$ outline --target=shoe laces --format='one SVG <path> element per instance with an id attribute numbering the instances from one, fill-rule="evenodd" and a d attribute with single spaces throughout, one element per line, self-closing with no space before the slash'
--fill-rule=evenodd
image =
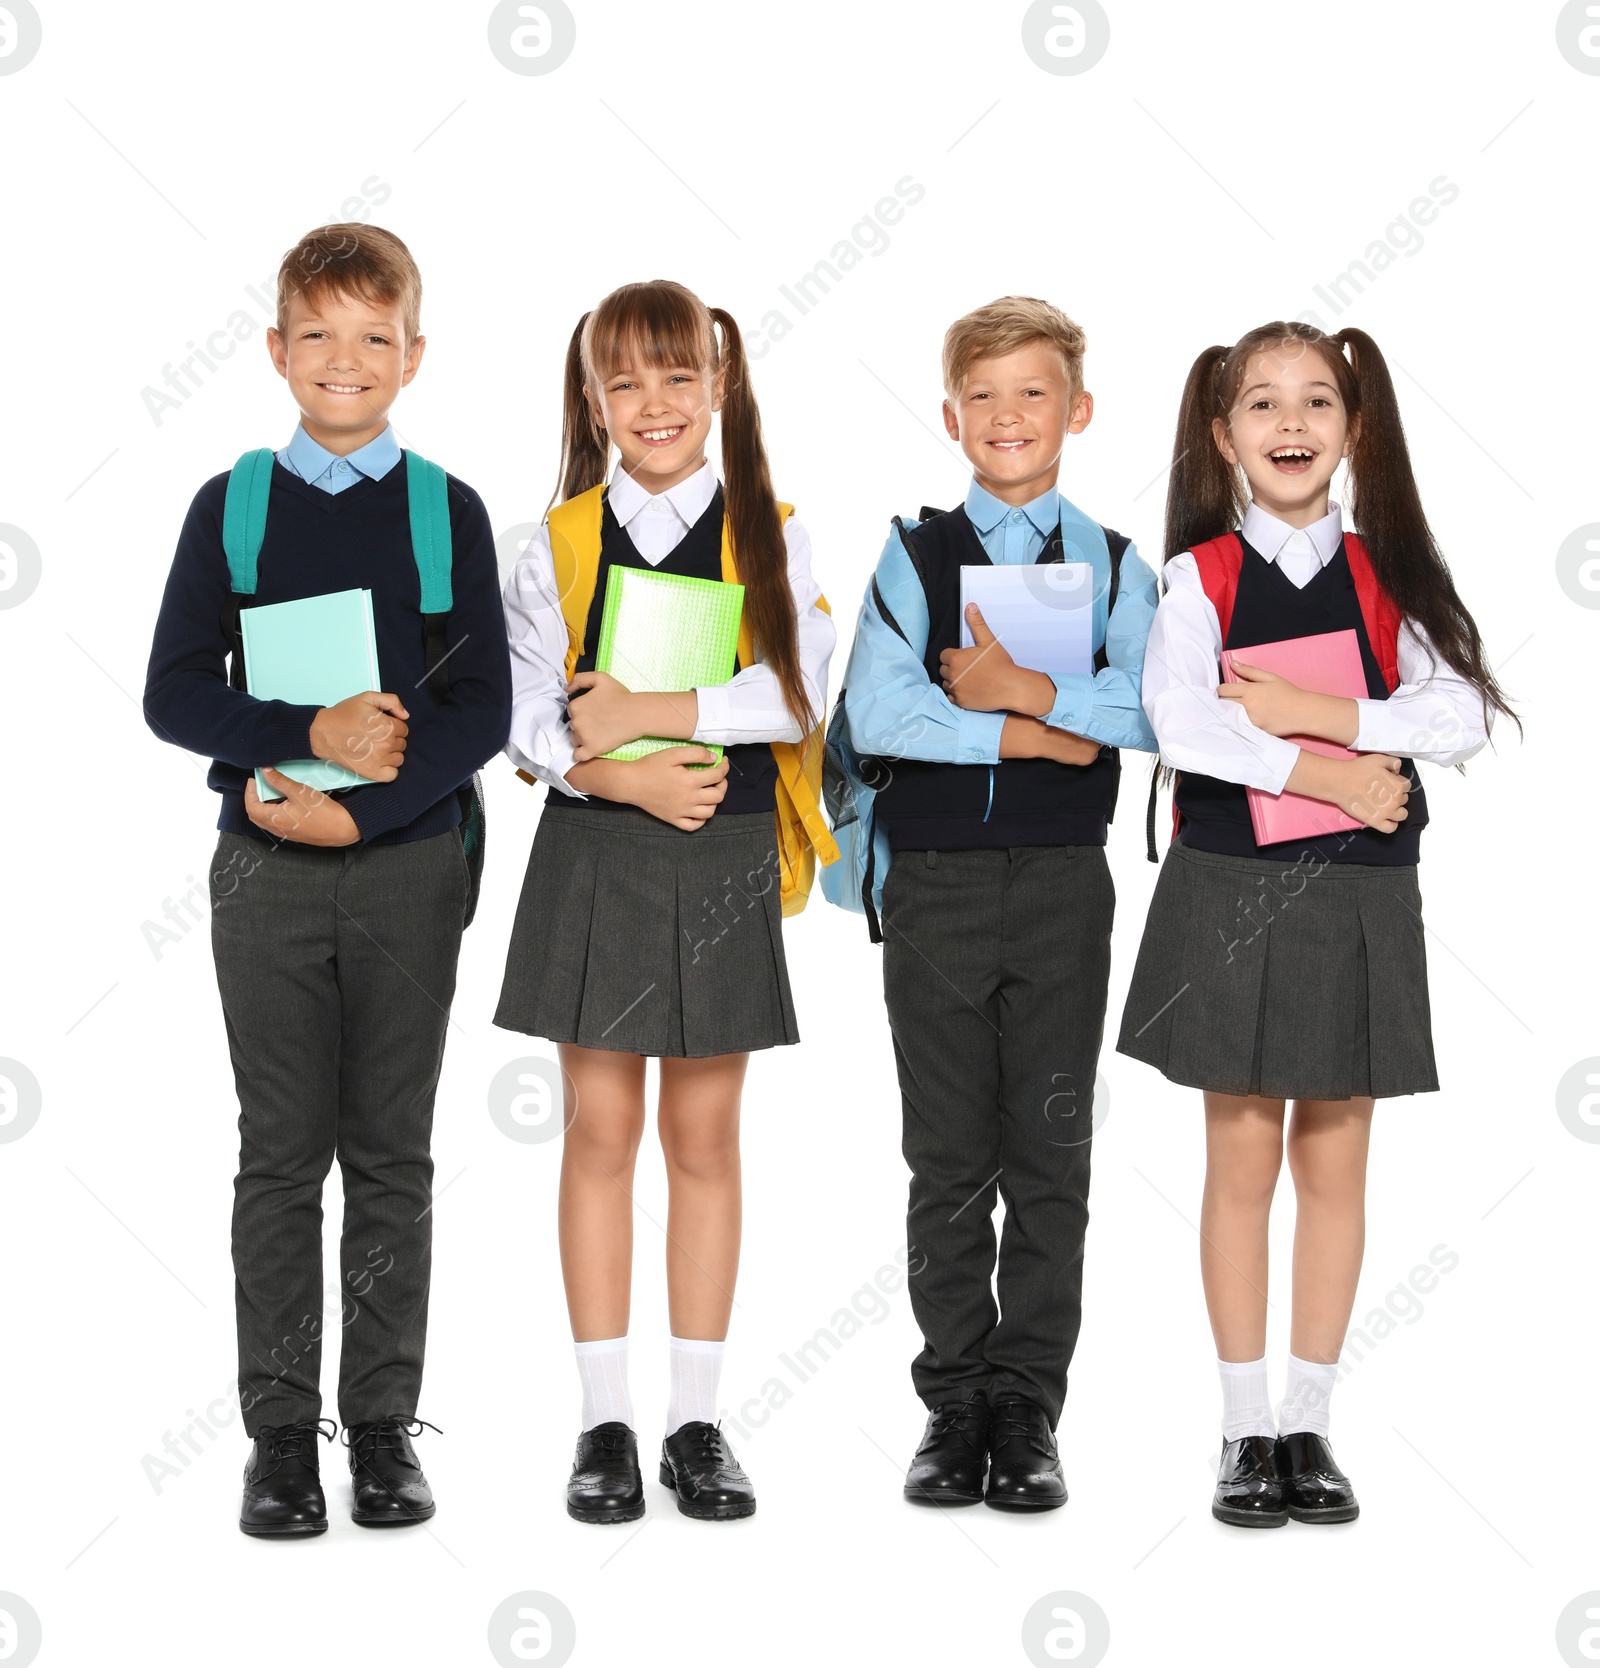
<path id="1" fill-rule="evenodd" d="M 1037 1431 L 1037 1413 L 1030 1404 L 1023 1402 L 998 1403 L 993 1412 L 990 1433 L 991 1444 L 997 1444 L 1012 1438 L 1034 1439 Z"/>
<path id="2" fill-rule="evenodd" d="M 337 1427 L 332 1420 L 319 1419 L 315 1421 L 302 1421 L 280 1426 L 263 1425 L 257 1431 L 257 1440 L 262 1450 L 262 1476 L 268 1475 L 286 1460 L 299 1460 L 316 1466 L 315 1440 L 319 1436 L 330 1443 L 337 1432 Z"/>
<path id="3" fill-rule="evenodd" d="M 406 1439 L 418 1435 L 423 1427 L 433 1429 L 439 1434 L 444 1434 L 440 1428 L 414 1416 L 388 1415 L 372 1423 L 352 1440 L 348 1426 L 341 1440 L 351 1451 L 353 1462 L 362 1465 L 370 1464 L 380 1449 L 388 1449 L 403 1453 Z"/>
<path id="4" fill-rule="evenodd" d="M 696 1421 L 681 1428 L 674 1439 L 691 1450 L 686 1457 L 693 1463 L 705 1463 L 719 1467 L 731 1465 L 732 1457 L 719 1424 L 715 1426 L 703 1421 Z"/>
<path id="5" fill-rule="evenodd" d="M 628 1441 L 628 1431 L 624 1428 L 610 1429 L 596 1426 L 587 1433 L 590 1443 L 594 1446 L 613 1453 L 624 1451 Z"/>
<path id="6" fill-rule="evenodd" d="M 968 1395 L 959 1403 L 940 1404 L 931 1410 L 929 1434 L 937 1439 L 952 1431 L 976 1447 L 985 1405 L 974 1395 Z"/>

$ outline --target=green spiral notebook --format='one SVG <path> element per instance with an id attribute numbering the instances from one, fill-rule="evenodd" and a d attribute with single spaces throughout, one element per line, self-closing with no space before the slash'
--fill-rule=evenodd
<path id="1" fill-rule="evenodd" d="M 734 675 L 744 592 L 743 585 L 614 565 L 609 571 L 595 665 L 635 692 L 673 692 L 727 683 Z M 611 759 L 633 760 L 667 748 L 686 745 L 682 741 L 642 736 L 604 755 Z M 720 762 L 722 746 L 707 744 Z"/>

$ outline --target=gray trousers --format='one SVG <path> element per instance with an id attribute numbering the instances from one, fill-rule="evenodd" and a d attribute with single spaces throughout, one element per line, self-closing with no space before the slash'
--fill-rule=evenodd
<path id="1" fill-rule="evenodd" d="M 926 1343 L 911 1367 L 915 1389 L 929 1407 L 974 1389 L 995 1400 L 1020 1396 L 1045 1410 L 1053 1427 L 1060 1415 L 1081 1319 L 1081 1283 L 1089 1185 L 1094 1085 L 1107 999 L 1114 892 L 1103 847 L 1081 846 L 895 853 L 884 891 L 884 982 L 903 1103 L 903 1153 L 911 1172 L 907 1221 L 911 1304 Z M 993 1216 L 997 1194 L 1006 1209 L 997 1260 Z"/>
<path id="2" fill-rule="evenodd" d="M 345 1185 L 339 1279 L 342 1329 L 338 1406 L 344 1424 L 415 1412 L 422 1374 L 431 1262 L 432 1116 L 455 977 L 469 877 L 457 831 L 418 841 L 373 847 L 319 848 L 222 834 L 210 876 L 213 951 L 240 1107 L 240 1158 L 232 1225 L 240 1390 L 246 1430 L 319 1418 L 324 1306 L 321 1194 L 335 1156 Z"/>

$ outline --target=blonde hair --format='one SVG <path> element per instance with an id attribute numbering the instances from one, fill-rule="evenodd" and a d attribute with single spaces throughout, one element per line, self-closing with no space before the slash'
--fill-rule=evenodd
<path id="1" fill-rule="evenodd" d="M 948 395 L 959 395 L 975 361 L 1005 355 L 1036 342 L 1045 342 L 1062 356 L 1073 397 L 1083 391 L 1083 359 L 1087 340 L 1082 329 L 1055 306 L 1039 298 L 1007 295 L 956 319 L 945 335 L 942 357 L 943 382 Z"/>
<path id="2" fill-rule="evenodd" d="M 333 223 L 312 230 L 284 255 L 278 274 L 276 327 L 282 333 L 286 331 L 290 303 L 297 294 L 311 307 L 331 295 L 354 296 L 374 304 L 399 306 L 405 347 L 409 348 L 420 332 L 421 279 L 418 268 L 405 244 L 395 235 L 379 227 L 356 223 Z"/>

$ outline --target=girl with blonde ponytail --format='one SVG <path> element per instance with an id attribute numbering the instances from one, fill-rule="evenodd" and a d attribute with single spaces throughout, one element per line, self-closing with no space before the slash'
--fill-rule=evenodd
<path id="1" fill-rule="evenodd" d="M 566 1503 L 580 1522 L 636 1520 L 645 1506 L 627 1375 L 634 1162 L 644 1129 L 646 1059 L 659 1059 L 658 1125 L 668 1174 L 667 1269 L 672 1387 L 658 1474 L 686 1515 L 713 1520 L 751 1515 L 756 1495 L 720 1429 L 716 1388 L 738 1266 L 741 1215 L 738 1122 L 748 1052 L 799 1041 L 782 945 L 780 897 L 793 893 L 796 865 L 781 810 L 807 788 L 797 774 L 814 748 L 835 631 L 811 571 L 808 536 L 773 491 L 742 339 L 735 321 L 674 282 L 655 280 L 614 290 L 574 329 L 566 360 L 561 468 L 555 506 L 513 573 L 504 593 L 515 686 L 509 757 L 547 791 L 514 924 L 496 1024 L 557 1043 L 566 1098 L 560 1205 L 561 1258 L 583 1392 L 582 1425 Z M 641 690 L 593 667 L 608 574 L 619 566 L 743 584 L 742 668 L 728 684 L 684 690 Z M 647 735 L 683 743 L 627 762 L 604 755 Z M 706 457 L 714 413 L 720 415 L 722 481 Z"/>

